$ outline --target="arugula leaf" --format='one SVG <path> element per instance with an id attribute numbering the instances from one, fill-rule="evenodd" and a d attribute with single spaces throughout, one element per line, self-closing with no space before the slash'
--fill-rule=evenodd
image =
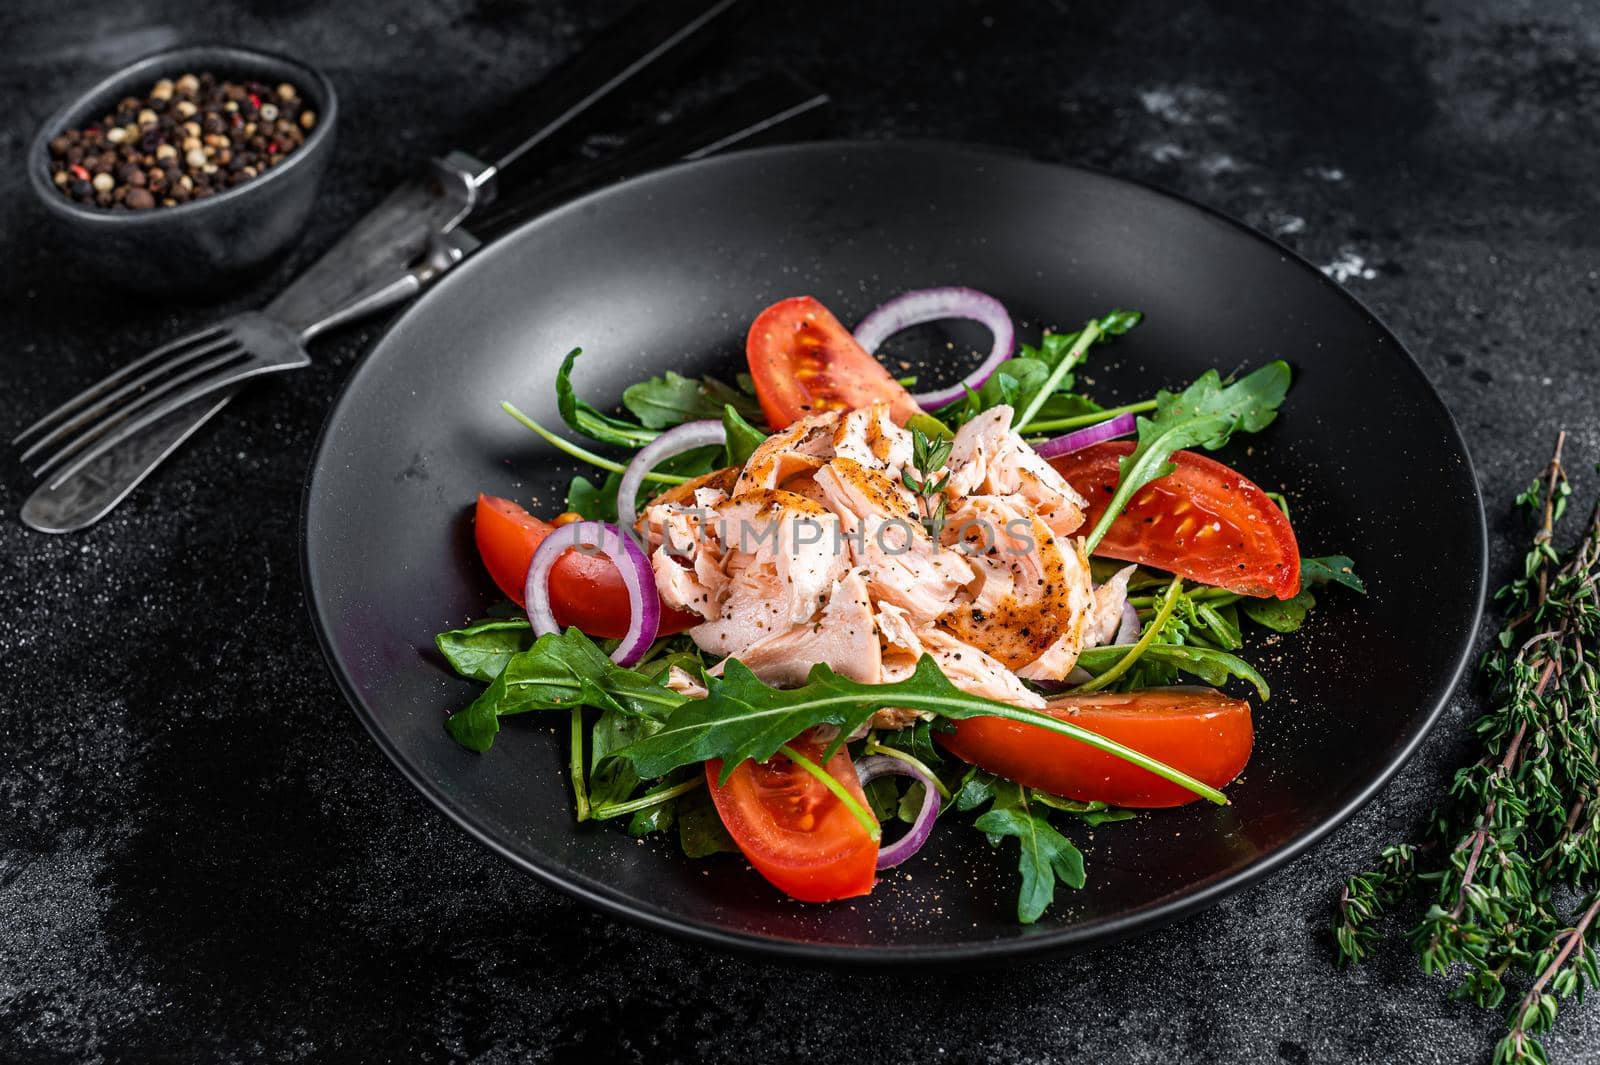
<path id="1" fill-rule="evenodd" d="M 1137 814 L 1134 810 L 1110 806 L 1106 803 L 1098 800 L 1084 801 L 1067 799 L 1033 788 L 1030 793 L 1034 800 L 1054 809 L 1073 814 L 1090 827 L 1133 819 Z"/>
<path id="2" fill-rule="evenodd" d="M 615 709 L 607 709 L 600 714 L 591 731 L 591 771 L 589 790 L 591 804 L 596 807 L 624 802 L 630 798 L 641 782 L 632 765 L 624 760 L 608 758 L 612 752 L 630 744 L 660 726 L 646 718 L 636 717 Z"/>
<path id="3" fill-rule="evenodd" d="M 1017 904 L 1017 919 L 1024 924 L 1035 923 L 1053 901 L 1057 878 L 1069 888 L 1080 889 L 1086 880 L 1082 853 L 1072 843 L 1051 825 L 1045 816 L 1032 810 L 1025 790 L 1011 781 L 999 781 L 996 786 L 994 800 L 990 809 L 975 820 L 974 826 L 987 835 L 992 846 L 998 846 L 1003 838 L 1014 837 L 1019 841 L 1019 870 L 1022 882 Z"/>
<path id="4" fill-rule="evenodd" d="M 887 823 L 895 817 L 899 802 L 899 795 L 894 777 L 886 775 L 875 778 L 862 787 L 867 798 L 869 808 L 879 823 Z"/>
<path id="5" fill-rule="evenodd" d="M 943 763 L 943 758 L 932 739 L 933 724 L 926 720 L 920 720 L 910 727 L 878 735 L 877 741 L 880 745 L 902 751 L 910 755 L 932 770 Z"/>
<path id="6" fill-rule="evenodd" d="M 930 656 L 924 655 L 909 678 L 890 684 L 864 684 L 839 676 L 821 662 L 813 667 L 804 686 L 792 689 L 769 688 L 737 659 L 728 659 L 722 677 L 707 677 L 708 697 L 679 704 L 659 731 L 615 752 L 615 756 L 629 759 L 644 779 L 660 776 L 682 765 L 722 759 L 724 780 L 745 758 L 764 762 L 793 737 L 817 725 L 834 725 L 840 733 L 833 749 L 884 705 L 929 711 L 949 719 L 996 715 L 1068 736 L 1147 769 L 1214 802 L 1226 803 L 1222 793 L 1156 760 L 1073 724 L 1039 711 L 974 696 L 953 685 Z"/>
<path id="7" fill-rule="evenodd" d="M 1154 416 L 1138 418 L 1138 442 L 1133 452 L 1120 459 L 1120 480 L 1112 499 L 1087 539 L 1086 550 L 1092 553 L 1131 498 L 1148 483 L 1170 473 L 1176 468 L 1169 457 L 1176 450 L 1199 446 L 1213 451 L 1223 446 L 1235 431 L 1257 432 L 1271 424 L 1291 382 L 1289 364 L 1278 359 L 1225 386 L 1214 369 L 1206 372 L 1182 393 L 1159 392 Z"/>
<path id="8" fill-rule="evenodd" d="M 461 745 L 481 753 L 489 749 L 499 728 L 499 717 L 539 710 L 569 710 L 575 706 L 589 706 L 661 722 L 687 699 L 638 673 L 615 665 L 591 640 L 574 627 L 562 632 L 540 636 L 528 650 L 512 655 L 494 681 L 471 705 L 447 718 L 446 728 Z"/>
<path id="9" fill-rule="evenodd" d="M 968 770 L 961 780 L 951 800 L 951 804 L 958 812 L 967 812 L 989 802 L 994 796 L 995 785 L 998 778 L 991 774 L 974 766 Z"/>
<path id="10" fill-rule="evenodd" d="M 1301 591 L 1289 600 L 1265 599 L 1249 599 L 1241 601 L 1240 606 L 1244 613 L 1255 622 L 1275 632 L 1288 633 L 1295 631 L 1305 622 L 1308 613 L 1316 604 L 1316 599 L 1308 587 L 1302 587 Z"/>
<path id="11" fill-rule="evenodd" d="M 514 618 L 488 618 L 475 621 L 464 628 L 438 634 L 435 638 L 436 646 L 455 671 L 463 677 L 484 682 L 493 682 L 514 655 L 528 649 L 533 641 L 531 626 L 525 617 Z"/>
<path id="12" fill-rule="evenodd" d="M 902 823 L 914 824 L 921 809 L 927 788 L 919 779 L 911 782 L 905 793 L 899 797 L 899 801 L 893 813 Z"/>
<path id="13" fill-rule="evenodd" d="M 685 855 L 691 858 L 703 858 L 717 853 L 737 852 L 738 848 L 722 822 L 708 792 L 703 788 L 681 796 L 676 802 L 676 815 L 680 845 Z"/>
<path id="14" fill-rule="evenodd" d="M 640 837 L 656 832 L 665 832 L 675 824 L 677 803 L 668 801 L 636 812 L 631 817 L 627 830 L 632 837 Z"/>
<path id="15" fill-rule="evenodd" d="M 1328 556 L 1320 558 L 1301 558 L 1301 591 L 1290 600 L 1258 599 L 1244 599 L 1237 605 L 1247 616 L 1260 625 L 1279 633 L 1290 633 L 1300 628 L 1317 602 L 1311 588 L 1335 583 L 1365 595 L 1365 583 L 1354 573 L 1352 560 L 1345 556 Z"/>
<path id="16" fill-rule="evenodd" d="M 654 440 L 659 432 L 631 422 L 605 414 L 577 397 L 570 380 L 571 368 L 583 349 L 574 347 L 566 356 L 557 372 L 555 384 L 559 411 L 564 421 L 575 431 L 600 442 L 638 448 Z"/>
<path id="17" fill-rule="evenodd" d="M 599 487 L 582 475 L 575 476 L 570 484 L 566 501 L 566 510 L 580 515 L 586 520 L 615 521 L 617 517 L 617 492 L 620 486 L 620 475 L 611 472 Z"/>
<path id="18" fill-rule="evenodd" d="M 740 416 L 753 423 L 765 424 L 764 417 L 751 389 L 740 391 L 710 376 L 692 379 L 669 370 L 664 375 L 631 385 L 623 393 L 623 405 L 647 429 L 662 430 L 690 421 L 721 418 L 725 407 L 733 406 Z"/>
<path id="19" fill-rule="evenodd" d="M 722 409 L 721 418 L 727 437 L 726 448 L 727 464 L 731 466 L 743 466 L 759 446 L 767 439 L 767 435 L 749 423 L 732 404 L 726 404 Z"/>
<path id="20" fill-rule="evenodd" d="M 708 677 L 709 696 L 685 703 L 672 713 L 660 731 L 616 753 L 633 762 L 642 777 L 658 777 L 682 765 L 722 759 L 724 782 L 742 760 L 766 761 L 794 737 L 823 723 L 837 726 L 841 737 L 852 733 L 879 709 L 878 692 L 887 696 L 894 686 L 864 685 L 839 677 L 823 663 L 813 667 L 806 686 L 792 690 L 768 687 L 737 659 L 728 659 L 722 677 Z M 831 749 L 820 761 L 832 756 Z"/>
<path id="21" fill-rule="evenodd" d="M 1165 643 L 1152 643 L 1145 648 L 1141 661 L 1162 663 L 1199 678 L 1214 686 L 1221 686 L 1232 676 L 1252 683 L 1263 702 L 1270 698 L 1270 689 L 1259 673 L 1245 661 L 1230 653 L 1206 647 Z M 1076 663 L 1092 674 L 1098 675 L 1115 665 L 1130 649 L 1126 646 L 1108 645 L 1084 650 Z"/>
<path id="22" fill-rule="evenodd" d="M 1301 558 L 1301 575 L 1302 585 L 1320 586 L 1329 583 L 1337 583 L 1362 594 L 1366 592 L 1365 584 L 1353 569 L 1353 561 L 1348 557 L 1339 555 L 1314 558 Z"/>

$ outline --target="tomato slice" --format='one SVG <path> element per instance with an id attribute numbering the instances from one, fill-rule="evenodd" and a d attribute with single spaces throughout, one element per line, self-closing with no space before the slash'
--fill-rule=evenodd
<path id="1" fill-rule="evenodd" d="M 782 429 L 802 417 L 819 412 L 855 409 L 878 401 L 890 403 L 893 420 L 899 425 L 922 411 L 911 396 L 870 353 L 866 352 L 827 308 L 810 296 L 785 299 L 766 308 L 752 323 L 747 340 L 747 357 L 760 405 L 772 429 Z"/>
<path id="2" fill-rule="evenodd" d="M 1148 690 L 1057 697 L 1045 707 L 1048 714 L 1119 742 L 1220 789 L 1243 770 L 1253 745 L 1253 729 L 1249 704 L 1216 691 Z M 1198 800 L 1198 796 L 1178 785 L 1080 741 L 1032 725 L 994 717 L 979 717 L 956 721 L 954 733 L 935 733 L 949 750 L 966 761 L 1018 783 L 1072 799 L 1141 808 L 1172 807 Z"/>
<path id="3" fill-rule="evenodd" d="M 562 626 L 575 626 L 588 635 L 603 638 L 622 638 L 628 630 L 631 614 L 627 591 L 615 566 L 604 557 L 569 551 L 556 562 L 550 578 L 551 609 Z M 538 519 L 511 500 L 479 494 L 475 514 L 475 540 L 484 565 L 501 591 L 520 605 L 524 605 L 524 585 L 535 549 L 557 526 Z M 697 616 L 663 607 L 659 633 L 665 635 L 680 632 L 702 621 Z"/>
<path id="4" fill-rule="evenodd" d="M 1300 558 L 1296 537 L 1286 516 L 1258 486 L 1226 465 L 1196 453 L 1179 450 L 1171 455 L 1177 471 L 1151 482 L 1133 497 L 1096 548 L 1095 555 L 1144 564 L 1243 595 L 1289 599 L 1299 593 Z M 1084 530 L 1092 529 L 1107 507 L 1120 477 L 1118 460 L 1136 447 L 1133 441 L 1109 441 L 1048 460 L 1089 502 Z"/>
<path id="5" fill-rule="evenodd" d="M 707 785 L 724 825 L 749 862 L 776 887 L 801 901 L 822 902 L 868 894 L 873 886 L 879 845 L 845 806 L 820 781 L 780 754 L 761 764 L 748 760 L 733 770 L 726 784 L 718 784 L 722 763 L 716 760 L 706 762 Z M 842 747 L 824 768 L 865 806 L 868 802 L 849 756 Z M 819 761 L 826 745 L 799 738 L 790 744 L 805 757 Z"/>

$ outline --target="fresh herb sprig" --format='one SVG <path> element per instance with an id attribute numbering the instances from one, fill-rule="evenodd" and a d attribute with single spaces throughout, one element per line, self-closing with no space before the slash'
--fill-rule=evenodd
<path id="1" fill-rule="evenodd" d="M 1521 575 L 1496 595 L 1508 615 L 1481 668 L 1492 688 L 1493 706 L 1474 727 L 1484 743 L 1483 757 L 1458 772 L 1449 796 L 1433 814 L 1431 838 L 1423 845 L 1386 848 L 1377 868 L 1348 879 L 1340 896 L 1334 930 L 1339 954 L 1347 964 L 1365 957 L 1381 938 L 1374 922 L 1406 901 L 1431 893 L 1433 900 L 1410 938 L 1426 972 L 1466 971 L 1454 994 L 1490 1009 L 1501 1006 L 1514 986 L 1520 992 L 1507 1011 L 1507 1031 L 1494 1051 L 1496 1065 L 1541 1065 L 1549 1059 L 1538 1037 L 1555 1024 L 1562 1001 L 1600 982 L 1596 951 L 1600 905 L 1600 638 L 1600 505 L 1593 512 L 1580 542 L 1563 557 L 1552 537 L 1572 492 L 1562 462 L 1563 434 L 1545 471 L 1516 502 L 1540 518 Z"/>
<path id="2" fill-rule="evenodd" d="M 946 467 L 952 450 L 952 439 L 947 437 L 929 436 L 921 427 L 912 427 L 913 456 L 911 465 L 902 470 L 902 482 L 917 498 L 923 521 L 934 530 L 942 529 L 946 514 L 946 501 L 943 493 L 949 481 L 950 473 Z"/>

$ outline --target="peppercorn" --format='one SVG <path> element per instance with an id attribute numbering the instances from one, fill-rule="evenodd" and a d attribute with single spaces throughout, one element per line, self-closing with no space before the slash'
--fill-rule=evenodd
<path id="1" fill-rule="evenodd" d="M 303 145 L 317 118 L 291 83 L 271 85 L 255 81 L 225 81 L 206 71 L 157 80 L 143 98 L 126 96 L 98 123 L 62 132 L 48 142 L 51 181 L 66 196 L 81 203 L 119 210 L 145 210 L 203 199 L 257 177 Z"/>

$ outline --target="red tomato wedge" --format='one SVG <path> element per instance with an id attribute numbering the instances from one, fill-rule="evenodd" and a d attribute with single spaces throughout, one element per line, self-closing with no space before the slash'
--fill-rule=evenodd
<path id="1" fill-rule="evenodd" d="M 747 761 L 735 768 L 725 785 L 717 783 L 723 764 L 715 759 L 706 763 L 707 784 L 722 821 L 749 862 L 778 889 L 801 901 L 822 902 L 869 894 L 874 882 L 879 845 L 845 806 L 819 780 L 781 755 L 762 763 Z M 866 807 L 867 800 L 848 754 L 842 748 L 826 764 L 827 771 Z M 797 739 L 790 745 L 807 758 L 819 760 L 826 746 Z"/>
<path id="2" fill-rule="evenodd" d="M 605 557 L 568 552 L 555 563 L 550 580 L 551 609 L 562 626 L 575 626 L 591 637 L 620 638 L 628 631 L 631 615 L 627 592 L 617 568 Z M 475 514 L 475 540 L 484 565 L 501 591 L 520 605 L 524 605 L 524 585 L 535 549 L 557 527 L 538 519 L 511 500 L 479 494 Z M 659 633 L 665 635 L 680 632 L 701 622 L 699 617 L 663 607 Z"/>
<path id="3" fill-rule="evenodd" d="M 1179 450 L 1171 455 L 1177 471 L 1150 483 L 1133 497 L 1094 551 L 1099 556 L 1144 564 L 1243 595 L 1289 599 L 1299 593 L 1300 558 L 1296 537 L 1286 516 L 1258 486 L 1226 465 L 1192 452 Z M 1136 447 L 1133 441 L 1108 441 L 1048 460 L 1090 502 L 1083 530 L 1092 529 L 1106 509 L 1120 477 L 1118 460 Z"/>
<path id="4" fill-rule="evenodd" d="M 882 401 L 890 404 L 893 419 L 898 425 L 922 411 L 908 393 L 871 354 L 862 349 L 848 330 L 815 298 L 804 296 L 782 300 L 765 309 L 752 323 L 747 339 L 747 357 L 758 399 L 771 428 L 777 431 L 808 415 L 821 412 L 853 409 Z"/>
<path id="5" fill-rule="evenodd" d="M 1219 789 L 1241 773 L 1252 750 L 1253 730 L 1249 703 L 1212 691 L 1150 690 L 1057 697 L 1045 709 L 1049 714 L 1116 741 L 1178 769 Z M 1100 801 L 1123 807 L 1150 808 L 1180 806 L 1199 798 L 1187 789 L 1077 740 L 1028 724 L 992 717 L 957 720 L 954 733 L 934 733 L 949 750 L 964 760 L 1017 783 L 1080 801 Z"/>

